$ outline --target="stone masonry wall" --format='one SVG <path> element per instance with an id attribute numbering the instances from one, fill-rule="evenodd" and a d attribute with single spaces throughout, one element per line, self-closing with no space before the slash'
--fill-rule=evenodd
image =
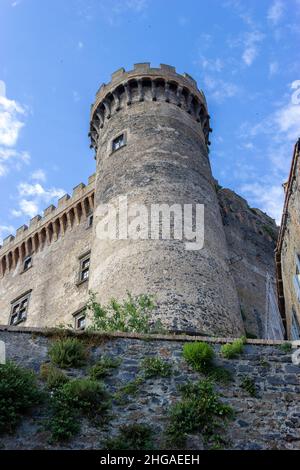
<path id="1" fill-rule="evenodd" d="M 164 448 L 164 432 L 168 423 L 168 412 L 170 405 L 179 400 L 178 385 L 201 378 L 200 374 L 193 372 L 182 357 L 182 346 L 187 341 L 203 340 L 211 343 L 216 351 L 218 364 L 232 371 L 234 380 L 227 385 L 216 385 L 222 396 L 222 401 L 231 405 L 235 411 L 235 417 L 224 433 L 227 449 L 300 449 L 300 415 L 299 411 L 300 399 L 300 367 L 292 364 L 291 355 L 283 352 L 276 341 L 265 343 L 258 340 L 249 340 L 240 358 L 228 360 L 221 359 L 219 353 L 221 342 L 230 341 L 223 339 L 164 336 L 150 338 L 134 335 L 114 334 L 99 341 L 101 335 L 92 335 L 89 340 L 90 350 L 89 363 L 84 367 L 66 371 L 71 378 L 85 376 L 88 367 L 103 355 L 110 355 L 122 359 L 122 364 L 104 381 L 111 395 L 125 385 L 136 378 L 140 371 L 141 361 L 147 356 L 161 357 L 172 365 L 173 373 L 172 377 L 147 379 L 140 386 L 136 397 L 129 396 L 121 406 L 113 402 L 111 418 L 105 427 L 100 427 L 87 421 L 82 422 L 81 432 L 66 445 L 53 447 L 48 442 L 49 436 L 43 426 L 47 418 L 47 409 L 42 407 L 33 410 L 31 414 L 24 419 L 14 435 L 0 437 L 0 447 L 6 449 L 39 449 L 50 448 L 85 449 L 101 449 L 106 438 L 116 435 L 120 426 L 124 424 L 143 423 L 151 426 L 154 432 L 156 448 Z M 21 329 L 11 328 L 7 331 L 4 327 L 0 329 L 0 339 L 6 342 L 7 358 L 33 370 L 38 374 L 42 363 L 49 361 L 48 350 L 53 339 L 49 333 Z M 258 393 L 256 398 L 250 397 L 248 393 L 240 387 L 241 381 L 246 377 L 253 379 Z M 188 436 L 187 449 L 203 449 L 205 446 L 200 435 Z"/>
<path id="2" fill-rule="evenodd" d="M 294 172 L 295 176 L 292 183 L 291 192 L 287 209 L 287 214 L 286 227 L 284 231 L 281 253 L 281 266 L 284 295 L 286 320 L 287 320 L 287 330 L 289 337 L 291 333 L 292 313 L 293 312 L 297 319 L 299 326 L 300 324 L 300 304 L 294 282 L 296 273 L 299 271 L 299 266 L 297 270 L 297 256 L 299 259 L 300 251 L 300 224 L 299 220 L 300 204 L 300 180 L 299 176 L 300 166 L 300 161 L 299 157 L 296 161 L 296 167 Z"/>
<path id="3" fill-rule="evenodd" d="M 274 220 L 258 209 L 250 208 L 247 201 L 229 189 L 222 188 L 217 191 L 229 254 L 229 268 L 234 277 L 246 332 L 261 338 L 266 337 L 264 331 L 266 303 L 266 280 L 267 272 L 275 281 L 275 257 L 274 252 L 278 229 Z"/>

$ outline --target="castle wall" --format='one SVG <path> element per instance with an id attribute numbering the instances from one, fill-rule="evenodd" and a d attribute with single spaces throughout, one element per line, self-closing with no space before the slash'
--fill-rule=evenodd
<path id="1" fill-rule="evenodd" d="M 2 269 L 2 276 L 0 280 L 0 322 L 7 325 L 10 320 L 12 302 L 27 293 L 30 294 L 26 321 L 22 322 L 28 326 L 52 326 L 60 324 L 74 324 L 73 313 L 84 306 L 88 295 L 88 281 L 78 284 L 80 263 L 79 258 L 90 250 L 91 246 L 92 231 L 87 224 L 87 216 L 93 205 L 94 177 L 91 177 L 88 186 L 81 184 L 75 188 L 72 198 L 66 195 L 60 200 L 57 209 L 53 206 L 46 210 L 43 218 L 35 217 L 28 228 L 24 227 L 18 230 L 15 238 L 11 236 L 6 239 L 0 251 L 0 261 Z M 31 254 L 32 266 L 24 272 L 24 260 Z"/>
<path id="2" fill-rule="evenodd" d="M 244 332 L 235 287 L 227 262 L 227 247 L 209 162 L 207 148 L 206 105 L 202 95 L 196 89 L 194 83 L 187 83 L 186 94 L 182 93 L 182 77 L 176 74 L 173 69 L 151 69 L 145 64 L 142 69 L 133 71 L 133 80 L 130 72 L 123 76 L 123 85 L 113 82 L 100 90 L 102 101 L 97 97 L 92 114 L 92 127 L 97 128 L 97 137 L 92 140 L 97 149 L 97 171 L 95 201 L 95 230 L 100 219 L 97 215 L 97 208 L 103 204 L 114 203 L 117 207 L 119 196 L 128 196 L 128 204 L 145 204 L 150 212 L 152 204 L 180 204 L 204 204 L 204 248 L 199 250 L 187 251 L 183 240 L 100 240 L 95 234 L 92 251 L 90 286 L 104 303 L 112 297 L 124 298 L 127 290 L 135 294 L 147 293 L 156 295 L 158 306 L 156 318 L 160 318 L 165 326 L 171 329 L 229 335 L 236 335 Z M 126 135 L 126 145 L 112 153 L 112 141 L 121 134 Z M 121 72 L 118 80 L 122 80 Z"/>
<path id="3" fill-rule="evenodd" d="M 267 272 L 275 281 L 275 259 L 274 252 L 278 229 L 273 219 L 257 209 L 251 209 L 246 201 L 232 191 L 224 188 L 218 190 L 217 194 L 219 200 L 228 249 L 230 270 L 234 277 L 246 332 L 261 338 L 265 337 L 266 287 L 266 280 Z"/>
<path id="4" fill-rule="evenodd" d="M 294 166 L 290 182 L 288 203 L 285 208 L 285 226 L 283 234 L 280 257 L 281 261 L 281 280 L 283 287 L 285 309 L 285 313 L 287 324 L 288 337 L 291 337 L 292 316 L 293 311 L 298 323 L 298 334 L 300 335 L 300 286 L 298 291 L 295 285 L 296 281 L 295 277 L 298 272 L 300 275 L 300 223 L 299 219 L 300 209 L 300 177 L 299 179 L 300 165 L 298 153 L 294 161 Z M 298 283 L 300 285 L 300 277 Z"/>
<path id="5" fill-rule="evenodd" d="M 81 431 L 67 443 L 51 445 L 49 432 L 45 428 L 49 412 L 48 402 L 32 410 L 21 422 L 15 433 L 0 436 L 1 449 L 104 449 L 104 441 L 117 435 L 121 426 L 139 423 L 148 425 L 153 432 L 156 449 L 166 449 L 166 429 L 169 423 L 170 405 L 180 400 L 178 387 L 190 381 L 194 382 L 205 379 L 203 375 L 192 371 L 181 354 L 184 342 L 196 340 L 191 337 L 165 337 L 149 338 L 149 336 L 122 334 L 103 337 L 97 334 L 87 336 L 85 344 L 89 345 L 89 361 L 84 367 L 64 371 L 71 379 L 86 376 L 88 372 L 88 368 L 102 356 L 107 355 L 121 359 L 121 364 L 107 377 L 103 379 L 111 398 L 139 376 L 143 377 L 142 360 L 146 357 L 160 358 L 167 361 L 172 367 L 172 377 L 157 377 L 145 379 L 138 387 L 134 395 L 121 393 L 122 401 L 112 400 L 112 407 L 109 419 L 105 426 L 85 420 L 81 421 Z M 292 364 L 291 353 L 284 353 L 279 346 L 282 342 L 270 341 L 248 341 L 243 353 L 238 358 L 229 360 L 220 357 L 220 342 L 228 343 L 229 339 L 196 338 L 210 343 L 215 349 L 217 364 L 232 372 L 232 380 L 227 384 L 217 384 L 216 389 L 221 395 L 221 401 L 230 405 L 234 411 L 234 417 L 224 429 L 219 429 L 218 434 L 223 440 L 222 447 L 226 449 L 245 450 L 278 449 L 300 449 L 299 419 L 300 393 L 300 367 Z M 33 369 L 38 376 L 41 364 L 49 361 L 48 351 L 53 339 L 49 332 L 40 332 L 33 330 L 18 332 L 12 327 L 9 332 L 0 327 L 0 339 L 6 343 L 7 359 L 15 361 L 23 367 Z M 199 450 L 211 447 L 204 440 L 200 432 L 188 436 L 186 449 Z M 257 396 L 252 398 L 241 386 L 246 377 L 254 382 Z"/>

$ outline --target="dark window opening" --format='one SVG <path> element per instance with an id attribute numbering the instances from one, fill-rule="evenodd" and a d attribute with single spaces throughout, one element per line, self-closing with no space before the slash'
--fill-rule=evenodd
<path id="1" fill-rule="evenodd" d="M 29 298 L 30 294 L 27 294 L 27 295 L 12 303 L 11 309 L 10 324 L 11 325 L 16 325 L 20 323 L 21 322 L 26 321 L 29 303 Z"/>
<path id="2" fill-rule="evenodd" d="M 124 134 L 122 134 L 116 138 L 112 141 L 112 150 L 113 152 L 117 150 L 123 146 L 125 145 L 125 138 Z"/>
<path id="3" fill-rule="evenodd" d="M 87 218 L 87 226 L 88 228 L 92 227 L 93 223 L 93 214 L 89 214 Z"/>
<path id="4" fill-rule="evenodd" d="M 32 258 L 33 257 L 29 256 L 25 258 L 24 263 L 24 271 L 25 271 L 32 267 Z"/>
<path id="5" fill-rule="evenodd" d="M 80 259 L 80 265 L 79 282 L 83 282 L 88 280 L 89 276 L 90 258 L 90 254 L 89 254 L 84 257 Z"/>

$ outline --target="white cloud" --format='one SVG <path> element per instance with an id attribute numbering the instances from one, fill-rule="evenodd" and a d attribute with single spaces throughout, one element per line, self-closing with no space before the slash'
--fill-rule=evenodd
<path id="1" fill-rule="evenodd" d="M 0 95 L 0 145 L 8 146 L 10 147 L 15 145 L 18 139 L 20 131 L 24 124 L 19 118 L 24 115 L 25 111 L 16 101 L 7 99 L 4 95 Z M 3 91 L 3 85 L 2 88 Z"/>
<path id="2" fill-rule="evenodd" d="M 206 57 L 202 55 L 201 54 L 199 61 L 196 62 L 205 70 L 213 72 L 221 72 L 224 67 L 224 65 L 223 61 L 219 58 L 213 59 L 209 59 Z"/>
<path id="3" fill-rule="evenodd" d="M 21 199 L 21 200 L 19 203 L 20 210 L 21 214 L 28 216 L 31 218 L 38 214 L 38 205 L 36 202 L 24 199 Z"/>
<path id="4" fill-rule="evenodd" d="M 42 210 L 50 203 L 62 197 L 65 193 L 64 189 L 56 188 L 45 188 L 39 183 L 33 183 L 23 182 L 18 185 L 18 204 L 17 208 L 13 209 L 10 213 L 15 217 L 27 216 L 31 218 L 36 215 Z M 40 177 L 43 173 L 42 170 L 38 170 L 41 174 L 35 175 Z"/>
<path id="5" fill-rule="evenodd" d="M 39 183 L 32 184 L 24 182 L 23 182 L 19 184 L 18 189 L 19 195 L 22 196 L 29 197 L 27 196 L 39 197 L 48 202 L 54 198 L 58 198 L 62 197 L 65 193 L 66 192 L 62 189 L 54 188 L 46 189 Z"/>
<path id="6" fill-rule="evenodd" d="M 3 242 L 3 238 L 4 238 L 9 235 L 14 233 L 15 232 L 15 228 L 11 225 L 0 225 L 0 244 L 1 246 Z"/>
<path id="7" fill-rule="evenodd" d="M 23 164 L 28 164 L 30 161 L 30 157 L 29 153 L 24 151 L 20 152 L 14 149 L 10 148 L 6 148 L 0 147 L 0 177 L 5 175 L 9 172 L 10 168 L 15 168 L 13 169 L 19 170 Z"/>
<path id="8" fill-rule="evenodd" d="M 45 171 L 41 169 L 36 169 L 31 175 L 31 179 L 38 181 L 46 182 L 46 175 Z"/>
<path id="9" fill-rule="evenodd" d="M 255 59 L 258 55 L 259 51 L 259 46 L 260 42 L 262 42 L 264 38 L 264 34 L 257 30 L 255 30 L 248 33 L 246 33 L 244 40 L 244 51 L 242 55 L 242 58 L 244 62 L 247 66 L 251 66 Z"/>
<path id="10" fill-rule="evenodd" d="M 11 166 L 17 169 L 20 169 L 21 165 L 29 162 L 30 158 L 28 152 L 19 151 L 14 148 L 16 146 L 19 136 L 21 130 L 24 125 L 23 119 L 26 115 L 26 111 L 17 101 L 6 98 L 6 85 L 4 81 L 0 80 L 0 176 L 3 176 L 7 174 Z"/>
<path id="11" fill-rule="evenodd" d="M 266 183 L 256 182 L 252 183 L 246 184 L 240 187 L 241 192 L 250 200 L 252 204 L 257 204 L 259 208 L 276 220 L 277 224 L 280 224 L 281 217 L 284 198 L 283 188 L 279 185 L 276 184 L 274 185 Z"/>
<path id="12" fill-rule="evenodd" d="M 280 104 L 274 112 L 268 115 L 260 122 L 254 125 L 248 122 L 243 124 L 240 130 L 240 137 L 247 142 L 252 138 L 265 134 L 267 136 L 269 143 L 266 149 L 261 153 L 261 157 L 270 168 L 263 180 L 255 175 L 249 175 L 248 182 L 240 188 L 241 192 L 252 202 L 276 219 L 277 223 L 280 223 L 284 197 L 284 193 L 282 187 L 282 183 L 287 179 L 292 157 L 294 145 L 300 134 L 300 102 L 295 101 L 296 93 L 300 93 L 300 81 L 295 81 L 289 85 L 290 91 L 290 98 L 288 102 Z"/>
<path id="13" fill-rule="evenodd" d="M 230 82 L 224 80 L 219 78 L 215 78 L 209 75 L 204 75 L 204 82 L 205 86 L 209 92 L 210 96 L 216 101 L 220 103 L 229 98 L 236 96 L 240 92 L 240 88 L 237 84 Z"/>
<path id="14" fill-rule="evenodd" d="M 274 25 L 277 25 L 282 17 L 284 10 L 284 5 L 282 1 L 280 0 L 275 0 L 269 9 L 267 15 L 268 20 Z"/>

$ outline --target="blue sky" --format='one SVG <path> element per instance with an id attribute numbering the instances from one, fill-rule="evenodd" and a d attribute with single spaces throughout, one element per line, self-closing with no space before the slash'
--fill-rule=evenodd
<path id="1" fill-rule="evenodd" d="M 300 135 L 300 64 L 299 60 L 300 20 L 300 0 L 185 0 L 36 0 L 0 0 L 0 239 L 6 236 L 56 200 L 94 172 L 95 164 L 87 135 L 88 131 L 90 106 L 101 83 L 109 81 L 111 72 L 122 66 L 131 70 L 133 63 L 149 61 L 154 66 L 164 63 L 174 65 L 178 71 L 190 73 L 205 92 L 214 129 L 210 154 L 214 175 L 222 186 L 229 187 L 248 199 L 252 206 L 261 208 L 279 221 L 283 197 L 281 185 L 287 178 L 294 143 Z"/>

